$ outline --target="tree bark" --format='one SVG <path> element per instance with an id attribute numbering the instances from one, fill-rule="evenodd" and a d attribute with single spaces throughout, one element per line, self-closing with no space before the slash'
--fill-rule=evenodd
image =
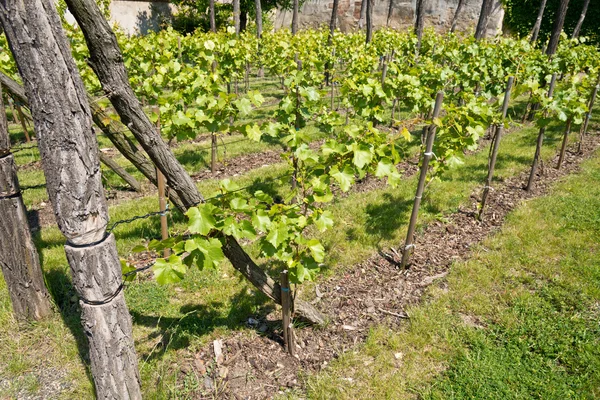
<path id="1" fill-rule="evenodd" d="M 240 0 L 233 0 L 233 14 L 234 24 L 236 36 L 239 36 L 240 32 Z"/>
<path id="2" fill-rule="evenodd" d="M 13 156 L 10 152 L 10 140 L 2 96 L 2 87 L 0 83 L 0 216 L 0 265 L 11 300 L 14 315 L 19 321 L 40 320 L 52 314 L 52 308 L 41 268 L 39 257 L 31 236 L 25 207 L 21 196 L 16 167 Z"/>
<path id="3" fill-rule="evenodd" d="M 543 18 L 544 11 L 546 6 L 547 0 L 541 0 L 541 2 L 536 21 L 532 30 L 530 41 L 532 44 L 536 42 L 538 38 L 541 25 Z"/>
<path id="4" fill-rule="evenodd" d="M 583 23 L 585 18 L 590 1 L 591 0 L 585 0 L 580 17 L 576 26 L 573 32 L 572 37 L 573 39 L 578 38 Z"/>
<path id="5" fill-rule="evenodd" d="M 370 43 L 372 39 L 372 34 L 373 26 L 372 22 L 373 10 L 373 1 L 375 0 L 364 0 L 367 2 L 366 9 L 366 44 Z"/>
<path id="6" fill-rule="evenodd" d="M 253 284 L 258 289 L 278 304 L 281 304 L 281 289 L 280 284 L 273 280 L 266 272 L 256 265 L 252 259 L 232 236 L 226 236 L 223 251 L 225 255 L 231 262 L 236 270 L 237 270 Z M 322 314 L 316 310 L 313 306 L 297 298 L 294 302 L 294 309 L 297 314 L 311 323 L 321 325 L 326 322 Z"/>
<path id="7" fill-rule="evenodd" d="M 123 121 L 142 145 L 152 160 L 165 176 L 171 188 L 178 194 L 182 201 L 181 211 L 185 212 L 187 208 L 203 202 L 204 198 L 199 192 L 192 179 L 170 151 L 142 109 L 129 84 L 119 48 L 114 34 L 98 8 L 94 0 L 67 0 L 69 9 L 76 19 L 85 37 L 90 53 L 90 63 L 103 86 L 109 98 Z M 237 264 L 237 259 L 230 259 L 235 269 L 255 268 L 259 273 L 260 269 L 254 262 L 249 266 Z M 245 253 L 240 246 L 239 251 Z M 313 306 L 313 314 L 317 312 Z M 318 320 L 312 322 L 319 324 Z"/>
<path id="8" fill-rule="evenodd" d="M 455 31 L 458 21 L 458 19 L 464 5 L 464 0 L 459 0 L 458 3 L 457 7 L 455 11 L 451 25 L 451 29 L 450 30 L 451 33 Z"/>
<path id="9" fill-rule="evenodd" d="M 215 10 L 215 0 L 209 0 L 209 12 L 210 28 L 211 32 L 216 32 Z"/>
<path id="10" fill-rule="evenodd" d="M 121 268 L 113 236 L 106 236 L 105 230 L 109 220 L 107 205 L 102 186 L 97 144 L 92 129 L 91 115 L 84 87 L 72 56 L 56 10 L 51 0 L 24 0 L 20 1 L 0 0 L 0 19 L 23 81 L 34 121 L 48 193 L 59 228 L 67 240 L 65 248 L 73 276 L 73 285 L 79 296 L 84 330 L 89 344 L 91 366 L 98 399 L 141 399 L 140 380 L 131 327 L 131 320 L 122 292 Z M 95 305 L 89 300 L 96 300 L 103 305 Z"/>
<path id="11" fill-rule="evenodd" d="M 255 4 L 256 22 L 257 38 L 261 40 L 262 34 L 262 13 L 261 0 L 255 0 Z"/>
<path id="12" fill-rule="evenodd" d="M 388 28 L 390 24 L 393 11 L 393 1 L 395 0 L 389 0 L 387 17 L 386 21 L 386 25 Z"/>
<path id="13" fill-rule="evenodd" d="M 293 0 L 293 8 L 292 23 L 291 32 L 292 30 L 292 35 L 296 35 L 296 34 L 298 30 L 299 7 L 299 0 Z"/>
<path id="14" fill-rule="evenodd" d="M 546 50 L 546 53 L 550 59 L 554 55 L 556 51 L 558 46 L 566 15 L 568 7 L 569 0 L 561 0 L 552 29 L 552 33 Z"/>
<path id="15" fill-rule="evenodd" d="M 483 1 L 479 17 L 478 22 L 475 33 L 475 39 L 478 40 L 482 39 L 486 33 L 488 20 L 492 9 L 493 0 L 483 0 Z"/>
<path id="16" fill-rule="evenodd" d="M 117 163 L 109 157 L 105 155 L 101 152 L 99 152 L 99 160 L 116 174 L 128 184 L 133 190 L 137 192 L 141 192 L 141 186 L 139 182 L 132 176 L 122 167 Z"/>
<path id="17" fill-rule="evenodd" d="M 415 19 L 414 32 L 417 37 L 416 54 L 417 58 L 421 47 L 423 31 L 424 27 L 424 12 L 425 0 L 416 0 Z"/>
<path id="18" fill-rule="evenodd" d="M 359 29 L 362 30 L 366 20 L 366 16 L 367 2 L 369 0 L 362 0 L 361 3 L 360 14 L 358 24 Z"/>
<path id="19" fill-rule="evenodd" d="M 177 160 L 152 123 L 144 112 L 129 83 L 127 73 L 122 61 L 122 55 L 114 34 L 94 0 L 67 0 L 68 8 L 77 21 L 85 37 L 90 54 L 89 63 L 99 79 L 107 96 L 123 122 L 130 130 L 154 163 L 163 173 L 167 179 L 168 184 L 179 196 L 186 207 L 198 204 L 204 200 L 197 190 L 193 181 L 181 164 Z"/>

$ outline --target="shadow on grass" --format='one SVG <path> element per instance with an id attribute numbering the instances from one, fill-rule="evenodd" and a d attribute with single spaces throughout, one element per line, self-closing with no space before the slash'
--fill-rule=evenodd
<path id="1" fill-rule="evenodd" d="M 246 319 L 250 316 L 256 316 L 261 319 L 274 310 L 274 303 L 268 300 L 266 296 L 259 293 L 255 295 L 249 294 L 246 286 L 231 298 L 231 304 L 228 311 L 222 311 L 225 306 L 222 302 L 214 302 L 206 304 L 196 304 L 188 303 L 180 307 L 181 317 L 167 317 L 146 315 L 137 311 L 131 311 L 134 324 L 157 329 L 147 336 L 147 340 L 160 339 L 161 349 L 154 348 L 149 352 L 137 355 L 147 361 L 161 357 L 169 350 L 178 350 L 189 346 L 191 338 L 209 334 L 217 328 L 222 327 L 232 331 L 245 326 Z"/>
<path id="2" fill-rule="evenodd" d="M 45 275 L 47 286 L 54 303 L 58 309 L 64 324 L 70 331 L 76 343 L 79 356 L 83 364 L 87 367 L 85 369 L 88 379 L 94 388 L 94 383 L 89 366 L 90 364 L 88 345 L 82 325 L 80 315 L 81 311 L 77 301 L 78 297 L 72 285 L 71 280 L 68 274 L 68 266 L 64 269 L 54 269 L 46 272 Z M 41 251 L 39 256 L 42 257 Z"/>

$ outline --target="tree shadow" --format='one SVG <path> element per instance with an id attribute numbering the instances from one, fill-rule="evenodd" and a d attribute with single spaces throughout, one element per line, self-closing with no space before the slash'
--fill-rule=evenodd
<path id="1" fill-rule="evenodd" d="M 159 31 L 165 26 L 169 25 L 173 19 L 173 15 L 169 3 L 150 3 L 150 12 L 146 11 L 139 11 L 136 17 L 136 26 L 141 35 L 145 35 L 152 31 L 155 32 Z"/>
<path id="2" fill-rule="evenodd" d="M 90 362 L 88 344 L 81 322 L 81 311 L 78 302 L 78 297 L 74 288 L 72 285 L 67 266 L 65 269 L 53 269 L 49 271 L 45 271 L 45 278 L 48 289 L 53 301 L 57 308 L 65 326 L 68 328 L 75 340 L 79 357 L 85 368 L 86 376 L 94 388 L 94 383 L 90 368 L 89 369 Z M 41 251 L 38 250 L 42 264 L 43 266 L 43 257 Z"/>
<path id="3" fill-rule="evenodd" d="M 410 210 L 412 209 L 413 199 L 409 199 L 388 193 L 384 193 L 382 196 L 383 201 L 376 204 L 368 204 L 365 209 L 367 216 L 365 224 L 365 229 L 366 233 L 375 237 L 377 243 L 395 236 L 395 234 L 400 228 L 408 223 Z M 356 242 L 360 241 L 359 234 L 353 227 L 346 230 L 346 239 L 350 242 Z"/>
<path id="4" fill-rule="evenodd" d="M 146 361 L 162 357 L 169 350 L 177 350 L 190 346 L 190 338 L 208 335 L 216 329 L 221 327 L 233 331 L 245 326 L 248 317 L 253 316 L 260 320 L 265 320 L 265 316 L 274 310 L 275 306 L 267 297 L 259 292 L 255 294 L 249 294 L 247 288 L 243 287 L 236 295 L 231 298 L 231 305 L 227 313 L 223 313 L 224 304 L 220 302 L 213 302 L 205 304 L 196 304 L 188 303 L 180 307 L 181 317 L 167 317 L 147 315 L 131 310 L 134 324 L 156 329 L 146 337 L 147 342 L 160 338 L 159 344 L 148 352 L 137 354 Z M 265 324 L 275 325 L 276 320 Z"/>

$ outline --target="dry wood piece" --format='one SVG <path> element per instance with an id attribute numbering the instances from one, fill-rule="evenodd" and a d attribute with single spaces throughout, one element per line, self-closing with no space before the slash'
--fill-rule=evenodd
<path id="1" fill-rule="evenodd" d="M 406 268 L 411 249 L 414 247 L 414 236 L 421 200 L 424 190 L 428 169 L 429 162 L 433 155 L 433 144 L 435 139 L 436 129 L 436 124 L 431 124 L 427 130 L 426 150 L 423 156 L 417 190 L 415 197 L 407 234 L 404 249 L 403 247 L 401 266 L 402 269 Z M 433 114 L 434 119 L 438 117 L 440 113 L 444 96 L 442 92 L 438 92 L 436 98 Z"/>
<path id="2" fill-rule="evenodd" d="M 288 270 L 283 270 L 280 275 L 282 315 L 282 323 L 284 343 L 288 352 L 291 356 L 294 356 L 295 350 L 295 344 L 292 321 L 292 304 L 289 281 Z"/>

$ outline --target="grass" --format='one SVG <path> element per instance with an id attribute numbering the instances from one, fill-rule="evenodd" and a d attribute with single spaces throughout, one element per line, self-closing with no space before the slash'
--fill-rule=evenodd
<path id="1" fill-rule="evenodd" d="M 196 382 L 177 382 L 177 361 L 189 356 L 215 338 L 227 335 L 234 331 L 255 336 L 255 331 L 246 327 L 245 320 L 249 317 L 263 314 L 273 307 L 229 266 L 225 265 L 218 270 L 192 271 L 179 286 L 159 286 L 149 277 L 140 277 L 125 292 L 128 305 L 134 321 L 134 337 L 139 358 L 145 398 L 167 398 L 193 392 Z M 60 314 L 16 333 L 6 290 L 0 290 L 0 350 L 10 363 L 0 363 L 0 376 L 15 377 L 27 374 L 39 377 L 41 369 L 54 372 L 68 383 L 63 398 L 88 398 L 93 391 L 87 367 L 85 342 L 80 325 L 76 298 L 71 283 L 63 248 L 64 239 L 56 227 L 47 227 L 38 232 L 36 239 L 48 285 Z M 398 245 L 403 238 L 416 183 L 415 178 L 404 180 L 399 188 L 377 190 L 365 193 L 353 193 L 329 206 L 338 221 L 337 227 L 322 238 L 329 251 L 327 275 L 339 273 L 344 267 L 358 261 L 385 246 Z M 443 179 L 433 184 L 422 206 L 421 225 L 455 211 L 484 180 L 487 150 L 465 157 L 465 164 L 447 174 Z M 500 180 L 514 175 L 528 168 L 537 131 L 531 127 L 517 130 L 503 139 L 496 175 Z M 115 230 L 119 254 L 126 258 L 140 241 L 159 237 L 159 221 L 154 218 L 119 226 Z M 288 191 L 288 181 L 272 180 L 287 170 L 286 164 L 280 163 L 264 168 L 260 168 L 232 178 L 237 184 L 283 195 Z M 113 221 L 157 210 L 157 200 L 154 195 L 123 202 L 109 209 Z M 206 143 L 186 143 L 174 149 L 177 156 L 187 158 L 184 163 L 190 172 L 207 165 L 202 154 L 194 151 Z M 19 172 L 22 185 L 38 185 L 44 181 L 39 168 L 26 168 Z M 44 386 L 38 377 L 38 386 L 15 380 L 6 393 L 34 393 Z M 263 150 L 268 147 L 251 143 L 228 147 L 228 157 Z M 553 154 L 560 138 L 560 128 L 549 131 L 543 155 L 546 159 Z M 25 199 L 28 206 L 45 200 L 45 187 L 25 191 Z M 21 165 L 40 159 L 35 150 L 18 153 L 17 162 Z M 218 181 L 210 179 L 198 183 L 199 189 L 208 196 L 217 189 Z M 183 216 L 173 211 L 170 222 L 174 232 L 184 230 Z M 110 146 L 105 137 L 99 137 L 100 147 Z M 30 350 L 44 345 L 44 353 Z M 311 127 L 313 137 L 318 139 L 319 133 Z M 114 157 L 120 163 L 127 164 L 121 157 Z M 109 183 L 116 183 L 107 173 Z M 0 398 L 6 394 L 0 388 Z M 4 283 L 0 278 L 0 289 Z"/>
<path id="2" fill-rule="evenodd" d="M 431 399 L 559 399 L 566 398 L 591 399 L 600 397 L 600 328 L 598 324 L 600 311 L 600 156 L 584 163 L 581 172 L 562 180 L 548 196 L 527 202 L 510 215 L 502 231 L 479 246 L 468 261 L 453 265 L 445 285 L 434 286 L 427 292 L 425 303 L 408 309 L 411 320 L 402 330 L 394 332 L 382 326 L 373 328 L 363 346 L 345 354 L 322 373 L 307 378 L 308 398 L 327 399 L 387 398 L 392 399 L 416 398 Z"/>

